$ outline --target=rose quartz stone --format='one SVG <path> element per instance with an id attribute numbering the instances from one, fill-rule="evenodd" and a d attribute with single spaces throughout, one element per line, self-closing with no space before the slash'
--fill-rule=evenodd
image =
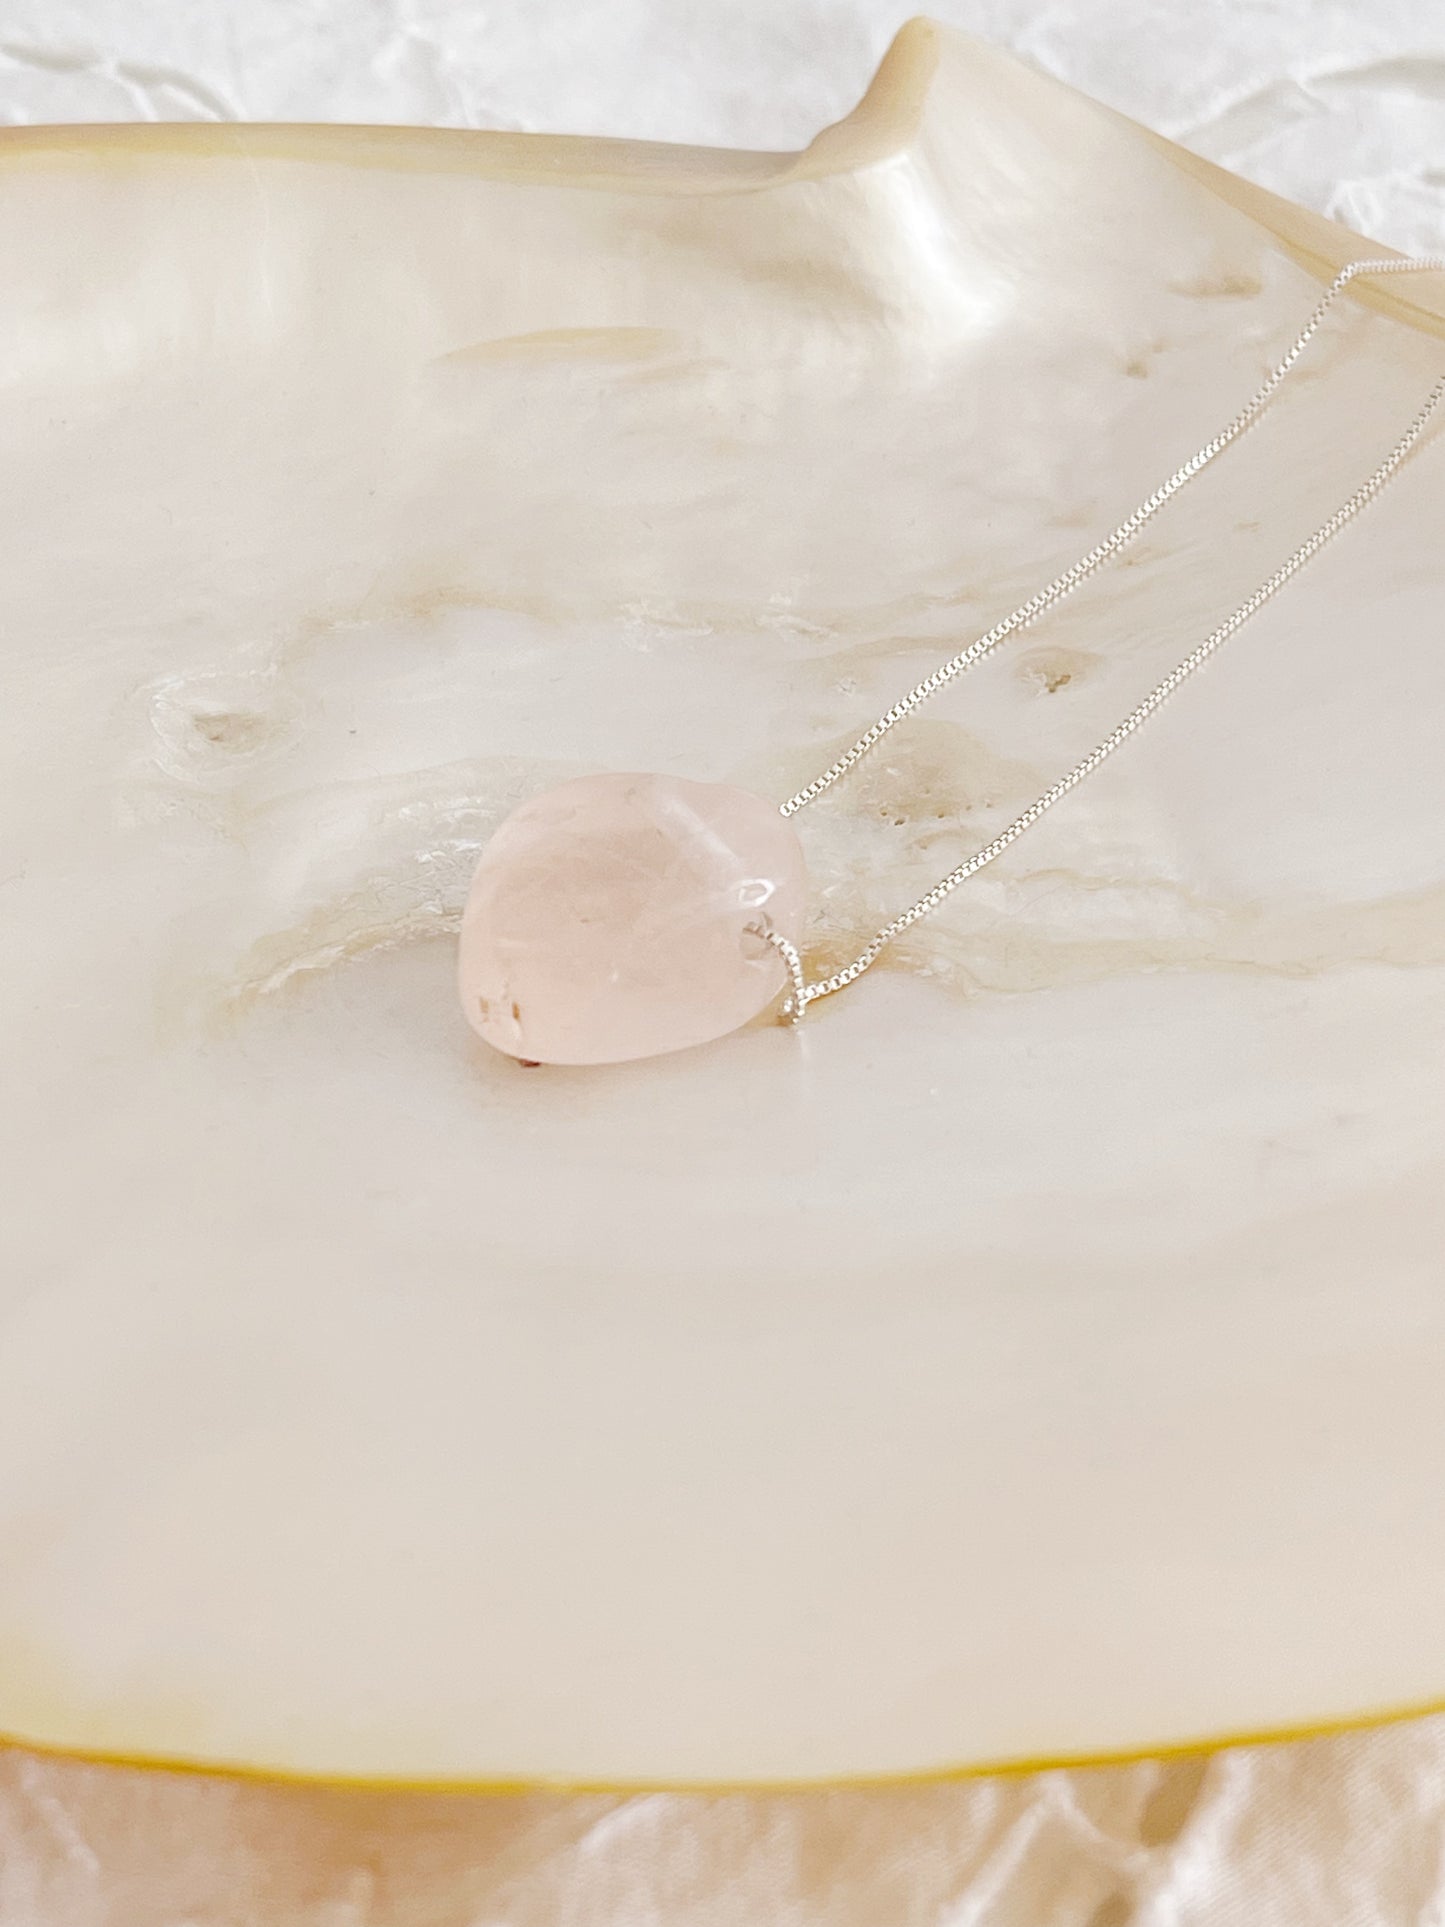
<path id="1" fill-rule="evenodd" d="M 501 824 L 480 859 L 463 916 L 458 985 L 466 1018 L 486 1041 L 517 1059 L 568 1064 L 618 1062 L 682 1049 L 723 1036 L 759 1014 L 785 987 L 786 969 L 777 952 L 747 931 L 761 921 L 798 943 L 806 908 L 806 876 L 801 844 L 774 804 L 741 789 L 650 774 L 602 774 L 566 782 L 526 802 Z"/>

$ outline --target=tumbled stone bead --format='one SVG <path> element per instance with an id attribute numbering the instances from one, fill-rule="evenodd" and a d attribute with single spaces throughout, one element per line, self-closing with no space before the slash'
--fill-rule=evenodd
<path id="1" fill-rule="evenodd" d="M 786 969 L 778 953 L 747 930 L 762 921 L 797 944 L 806 910 L 806 873 L 800 842 L 776 805 L 739 788 L 650 774 L 600 774 L 566 782 L 527 801 L 502 823 L 482 853 L 465 907 L 459 955 L 459 991 L 466 1018 L 488 1043 L 518 1059 L 568 1064 L 617 1062 L 670 1052 L 718 1038 L 757 1016 L 785 987 Z"/>

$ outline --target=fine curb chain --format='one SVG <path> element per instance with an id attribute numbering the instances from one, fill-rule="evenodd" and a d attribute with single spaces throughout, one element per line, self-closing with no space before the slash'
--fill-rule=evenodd
<path id="1" fill-rule="evenodd" d="M 1127 740 L 1206 660 L 1262 607 L 1380 492 L 1419 440 L 1445 391 L 1445 376 L 1441 377 L 1404 433 L 1378 467 L 1317 530 L 1225 620 L 1200 642 L 1095 748 L 1003 830 L 880 930 L 852 962 L 825 978 L 808 984 L 797 947 L 779 933 L 761 924 L 755 931 L 784 961 L 791 986 L 782 1013 L 791 1024 L 799 1022 L 810 1004 L 853 983 L 899 935 L 937 909 L 961 883 L 991 862 Z M 1352 280 L 1366 274 L 1445 271 L 1445 257 L 1361 259 L 1342 268 L 1323 294 L 1300 334 L 1238 415 L 1167 478 L 1114 531 L 1051 582 L 923 680 L 880 717 L 833 764 L 781 806 L 781 815 L 790 817 L 833 786 L 900 721 L 1075 589 L 1133 539 L 1173 495 L 1251 426 L 1319 328 L 1330 307 Z"/>

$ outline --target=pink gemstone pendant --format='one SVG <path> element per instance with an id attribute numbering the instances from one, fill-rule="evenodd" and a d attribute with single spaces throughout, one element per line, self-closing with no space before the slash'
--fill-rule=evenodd
<path id="1" fill-rule="evenodd" d="M 481 856 L 465 907 L 459 952 L 459 991 L 466 1018 L 485 1041 L 517 1059 L 566 1064 L 619 1062 L 678 1050 L 721 1037 L 759 1015 L 786 987 L 784 959 L 748 927 L 763 924 L 797 945 L 806 912 L 806 871 L 800 842 L 776 805 L 738 788 L 649 774 L 601 774 L 564 783 L 524 803 L 501 824 Z"/>

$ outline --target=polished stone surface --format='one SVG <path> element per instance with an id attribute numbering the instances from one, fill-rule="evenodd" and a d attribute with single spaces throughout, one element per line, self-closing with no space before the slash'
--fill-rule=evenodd
<path id="1" fill-rule="evenodd" d="M 783 990 L 786 972 L 780 955 L 755 934 L 766 925 L 797 944 L 806 912 L 806 870 L 799 839 L 774 803 L 735 787 L 651 774 L 601 773 L 559 785 L 524 803 L 501 824 L 481 858 L 467 899 L 459 948 L 459 990 L 466 1019 L 489 1044 L 521 1060 L 570 1064 L 614 1063 L 678 1050 L 726 1035 L 759 1014 Z"/>

